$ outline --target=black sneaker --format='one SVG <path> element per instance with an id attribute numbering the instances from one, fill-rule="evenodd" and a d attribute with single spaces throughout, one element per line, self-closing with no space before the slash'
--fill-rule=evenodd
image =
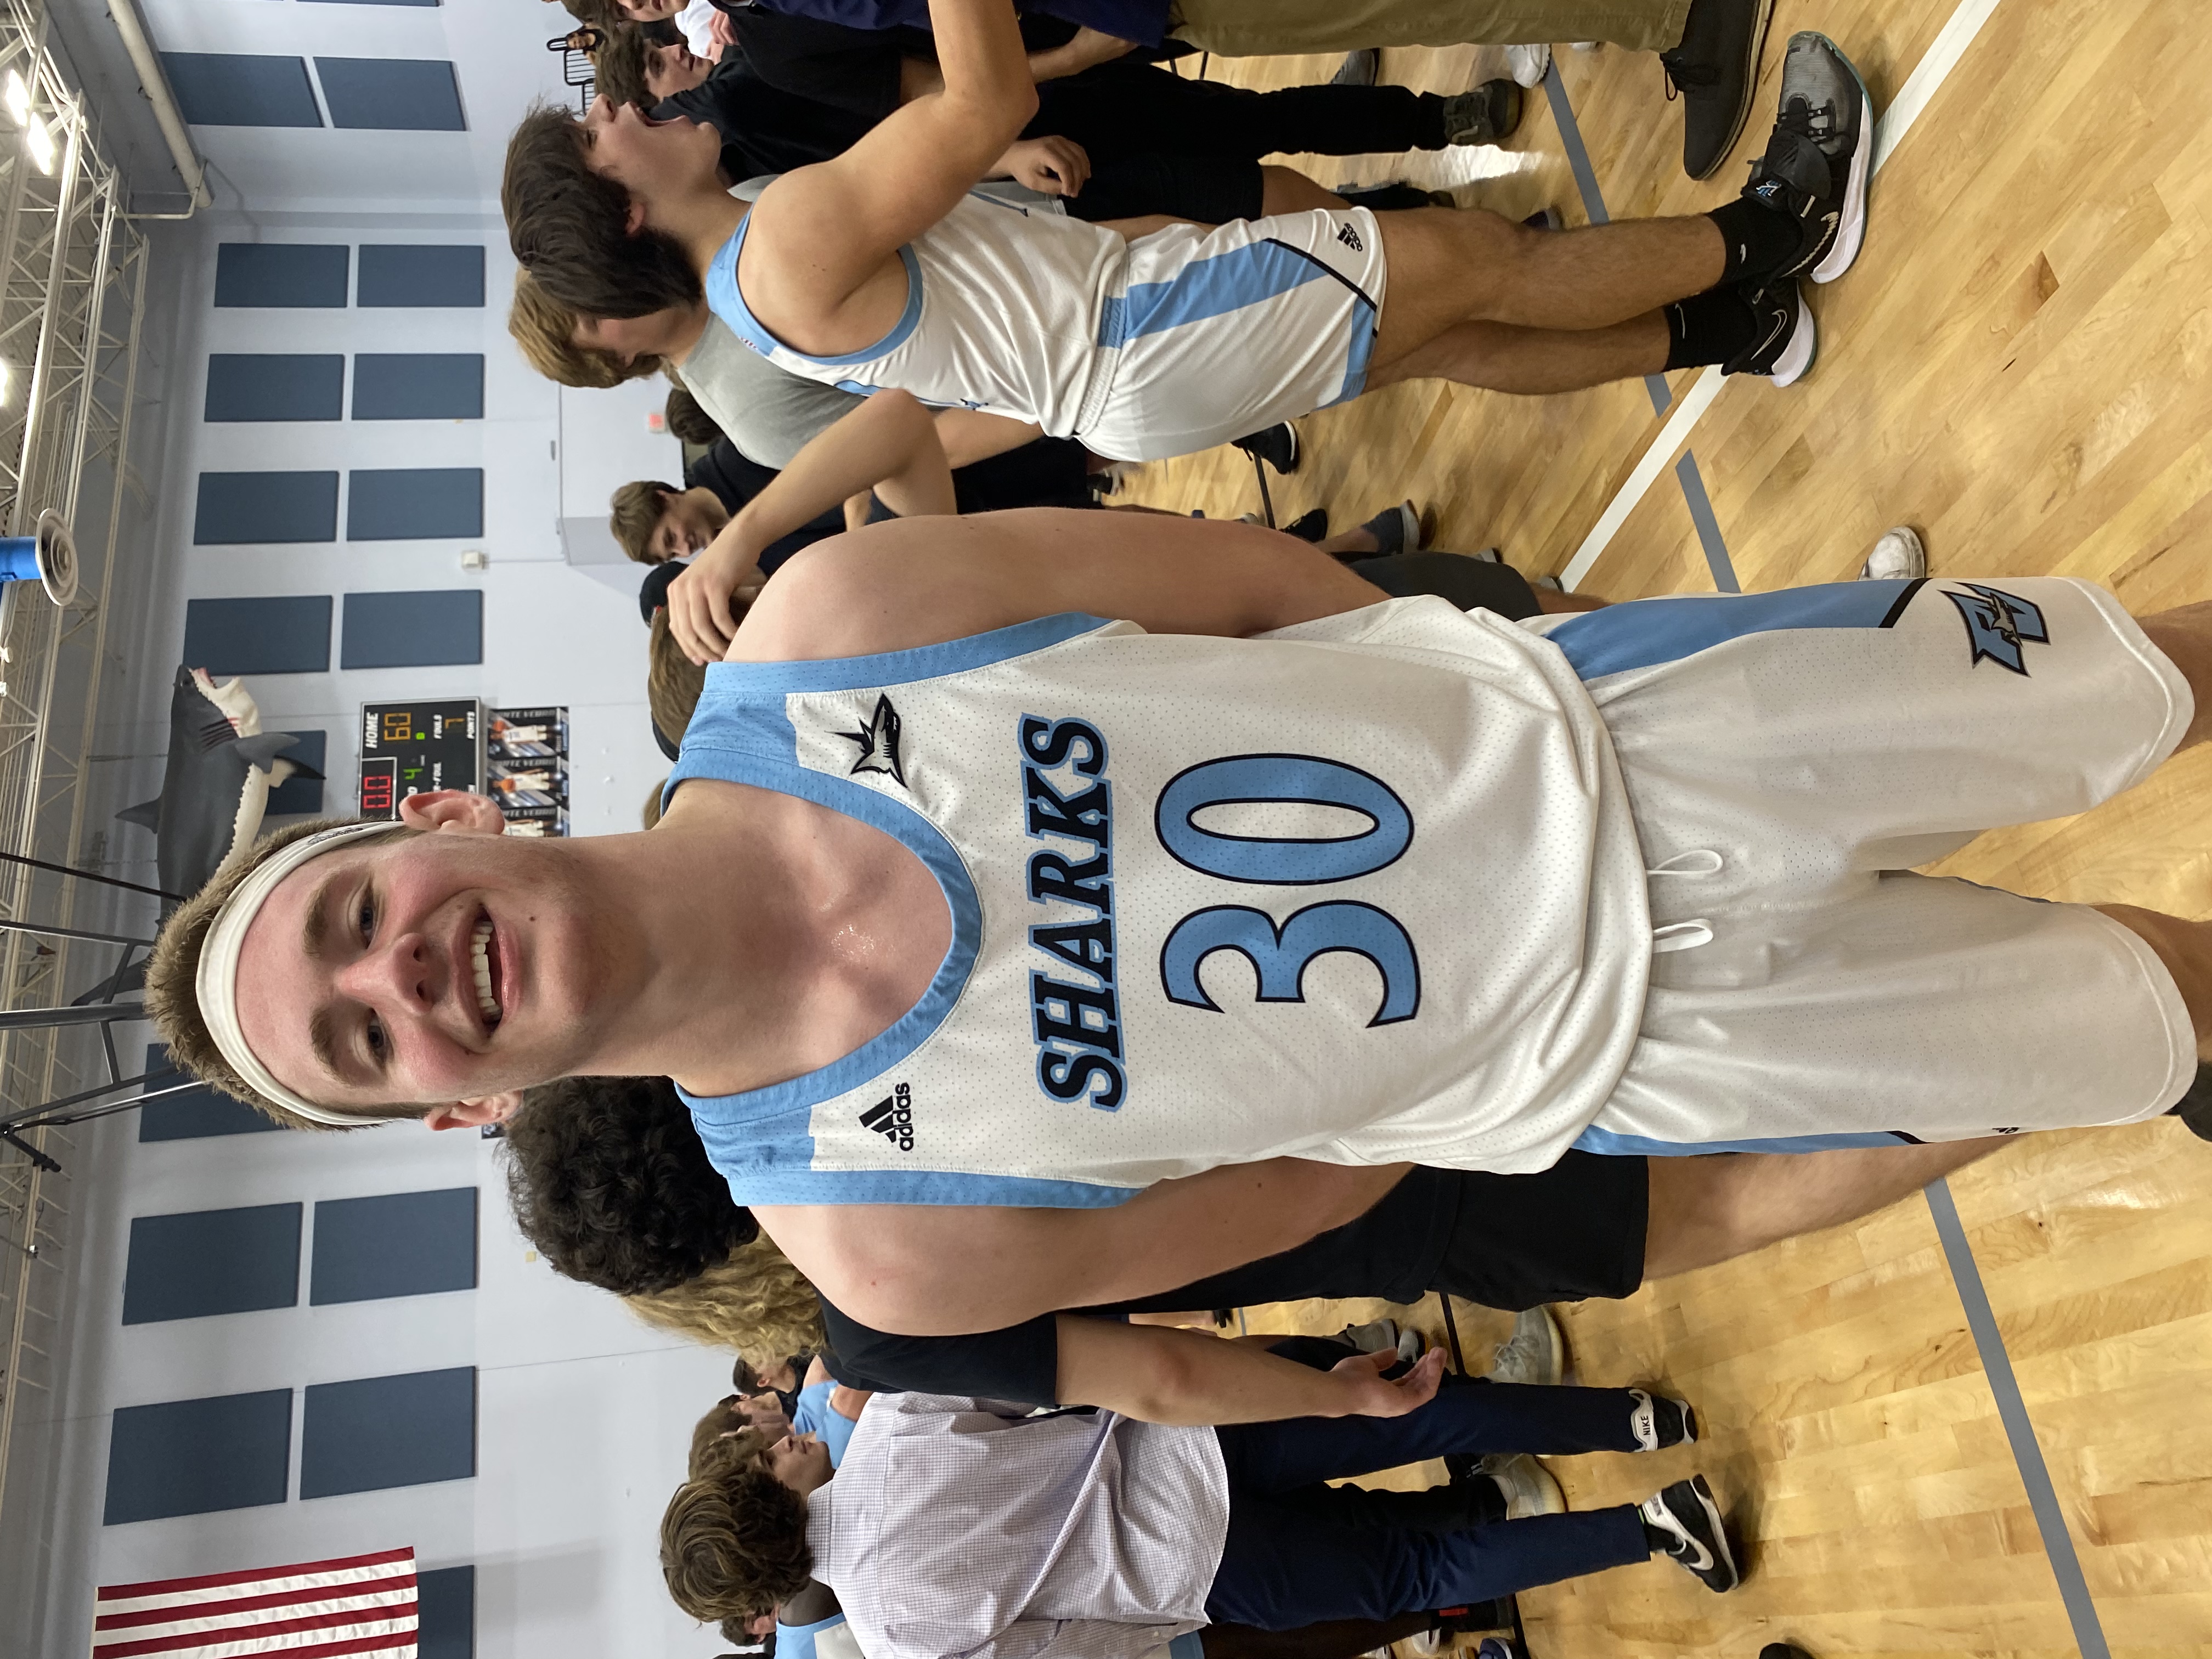
<path id="1" fill-rule="evenodd" d="M 1326 508 L 1315 508 L 1279 527 L 1284 532 L 1311 544 L 1317 544 L 1328 538 L 1329 518 Z"/>
<path id="2" fill-rule="evenodd" d="M 1775 130 L 1742 194 L 1797 221 L 1800 231 L 1799 251 L 1772 274 L 1785 276 L 1809 274 L 1816 283 L 1833 281 L 1854 263 L 1863 240 L 1867 192 L 1875 136 L 1871 101 L 1853 65 L 1826 37 L 1810 31 L 1795 34 L 1789 45 L 1782 81 L 1781 107 Z"/>
<path id="3" fill-rule="evenodd" d="M 1518 125 L 1525 106 L 1522 89 L 1510 79 L 1500 78 L 1486 82 L 1474 89 L 1444 98 L 1443 117 L 1446 143 L 1459 146 L 1497 143 L 1510 135 Z"/>
<path id="4" fill-rule="evenodd" d="M 1741 1583 L 1721 1511 L 1703 1475 L 1670 1486 L 1638 1505 L 1638 1514 L 1656 1547 L 1716 1592 L 1727 1592 Z"/>
<path id="5" fill-rule="evenodd" d="M 1300 459 L 1300 446 L 1295 428 L 1290 422 L 1282 422 L 1261 431 L 1231 441 L 1234 446 L 1256 459 L 1265 461 L 1279 474 L 1289 475 L 1297 471 Z"/>
<path id="6" fill-rule="evenodd" d="M 1655 1450 L 1698 1441 L 1695 1412 L 1686 1401 L 1633 1388 L 1629 1391 L 1636 1402 L 1631 1411 L 1631 1428 L 1642 1450 Z"/>
<path id="7" fill-rule="evenodd" d="M 2168 1109 L 2166 1115 L 2179 1117 L 2191 1133 L 2202 1139 L 2212 1140 L 2212 1065 L 2200 1063 L 2190 1089 L 2175 1105 Z"/>
<path id="8" fill-rule="evenodd" d="M 1380 52 L 1378 49 L 1370 47 L 1351 51 L 1332 76 L 1329 84 L 1341 86 L 1371 87 L 1376 84 L 1379 74 Z"/>
<path id="9" fill-rule="evenodd" d="M 1757 69 L 1771 15 L 1772 0 L 1692 0 L 1680 42 L 1660 56 L 1670 100 L 1679 92 L 1684 105 L 1683 168 L 1692 179 L 1709 178 L 1726 157 L 1747 121 L 1757 82 Z"/>
<path id="10" fill-rule="evenodd" d="M 1760 1650 L 1759 1659 L 1814 1659 L 1804 1649 L 1793 1644 L 1778 1642 L 1766 1644 Z"/>
<path id="11" fill-rule="evenodd" d="M 1788 386 L 1802 377 L 1814 361 L 1817 345 L 1817 329 L 1796 280 L 1785 278 L 1758 288 L 1747 287 L 1737 290 L 1756 317 L 1757 327 L 1752 343 L 1721 365 L 1724 374 L 1751 374 L 1768 376 L 1777 386 Z"/>

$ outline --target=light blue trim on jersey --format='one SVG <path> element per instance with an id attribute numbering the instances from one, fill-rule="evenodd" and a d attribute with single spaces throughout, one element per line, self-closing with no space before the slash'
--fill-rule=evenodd
<path id="1" fill-rule="evenodd" d="M 908 292 L 902 315 L 890 332 L 874 344 L 854 353 L 839 356 L 818 356 L 805 353 L 777 339 L 756 318 L 742 297 L 735 275 L 750 219 L 750 212 L 710 262 L 703 284 L 709 308 L 753 349 L 771 359 L 778 350 L 806 362 L 830 367 L 871 362 L 887 355 L 904 343 L 918 325 L 923 305 L 923 281 L 917 257 L 909 246 L 898 249 L 908 278 Z"/>
<path id="2" fill-rule="evenodd" d="M 1877 629 L 1893 624 L 1915 581 L 1860 580 L 1746 595 L 1672 596 L 1632 601 L 1577 615 L 1547 631 L 1546 636 L 1565 653 L 1577 675 L 1584 681 L 1676 660 L 1753 633 L 1796 629 Z"/>
<path id="3" fill-rule="evenodd" d="M 837 1384 L 833 1381 L 826 1381 L 801 1389 L 791 1419 L 794 1430 L 813 1433 L 827 1449 L 833 1469 L 840 1467 L 858 1422 L 836 1410 L 830 1397 Z"/>
<path id="4" fill-rule="evenodd" d="M 1765 1139 L 1749 1138 L 1706 1142 L 1679 1143 L 1641 1136 L 1624 1134 L 1593 1127 L 1585 1129 L 1573 1144 L 1573 1149 L 1604 1156 L 1674 1157 L 1731 1152 L 1804 1153 L 1838 1149 L 1894 1147 L 1912 1143 L 1891 1132 L 1842 1132 Z"/>
<path id="5" fill-rule="evenodd" d="M 787 1626 L 779 1621 L 775 1626 L 775 1659 L 815 1659 L 815 1640 L 819 1634 L 848 1621 L 841 1612 L 820 1621 L 799 1626 Z"/>
<path id="6" fill-rule="evenodd" d="M 1101 348 L 1120 348 L 1136 339 L 1264 303 L 1311 282 L 1337 276 L 1328 266 L 1305 253 L 1271 240 L 1249 244 L 1209 258 L 1194 261 L 1168 281 L 1133 285 L 1123 296 L 1109 296 L 1102 309 L 1097 343 Z"/>
<path id="7" fill-rule="evenodd" d="M 1169 1645 L 1169 1659 L 1203 1659 L 1202 1632 L 1194 1631 L 1181 1635 L 1172 1640 Z"/>
<path id="8" fill-rule="evenodd" d="M 1373 304 L 1364 297 L 1356 304 L 1351 323 L 1346 354 L 1346 371 L 1342 388 L 1337 397 L 1322 407 L 1333 407 L 1357 398 L 1364 392 L 1376 336 L 1376 313 Z"/>
<path id="9" fill-rule="evenodd" d="M 882 1034 L 828 1066 L 787 1082 L 722 1097 L 700 1097 L 681 1091 L 703 1143 L 738 1203 L 913 1203 L 1103 1208 L 1125 1202 L 1139 1188 L 1005 1176 L 896 1169 L 821 1171 L 813 1168 L 812 1109 L 896 1068 L 938 1029 L 959 999 L 981 943 L 981 906 L 963 860 L 940 830 L 913 806 L 849 779 L 802 767 L 784 699 L 792 695 L 894 686 L 958 673 L 1020 657 L 1109 625 L 1103 618 L 1068 612 L 925 647 L 826 661 L 713 664 L 662 799 L 667 805 L 684 781 L 702 776 L 759 787 L 825 806 L 890 835 L 921 860 L 939 884 L 953 921 L 951 944 L 921 999 Z"/>

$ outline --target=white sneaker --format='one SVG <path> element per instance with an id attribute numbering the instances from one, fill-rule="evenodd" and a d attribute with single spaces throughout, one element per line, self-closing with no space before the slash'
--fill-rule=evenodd
<path id="1" fill-rule="evenodd" d="M 1533 1455 L 1516 1453 L 1509 1456 L 1493 1456 L 1485 1460 L 1485 1473 L 1497 1483 L 1507 1503 L 1506 1518 L 1511 1521 L 1567 1512 L 1567 1505 L 1556 1478 Z"/>
<path id="2" fill-rule="evenodd" d="M 1497 1348 L 1487 1379 L 1494 1382 L 1542 1386 L 1558 1386 L 1564 1373 L 1565 1355 L 1563 1338 L 1548 1309 L 1540 1306 L 1518 1314 L 1512 1335 Z"/>
<path id="3" fill-rule="evenodd" d="M 1927 575 L 1927 560 L 1924 547 L 1917 533 L 1908 526 L 1897 526 L 1886 532 L 1878 540 L 1858 574 L 1858 580 L 1919 580 Z"/>
<path id="4" fill-rule="evenodd" d="M 1533 88 L 1542 83 L 1552 60 L 1552 48 L 1548 44 L 1510 45 L 1504 48 L 1511 78 L 1523 88 Z"/>

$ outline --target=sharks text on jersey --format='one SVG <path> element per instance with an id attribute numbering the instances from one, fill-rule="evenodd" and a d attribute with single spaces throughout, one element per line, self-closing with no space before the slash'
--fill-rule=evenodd
<path id="1" fill-rule="evenodd" d="M 1115 942 L 1113 909 L 1111 784 L 1105 775 L 1108 745 L 1096 727 L 1085 720 L 1022 716 L 1018 722 L 1026 834 L 1045 843 L 1027 861 L 1026 890 L 1032 903 L 1048 906 L 1048 918 L 1029 927 L 1030 945 L 1045 958 L 1048 969 L 1030 975 L 1030 1000 L 1038 1083 L 1048 1097 L 1116 1110 L 1127 1095 L 1125 1053 L 1115 987 Z"/>

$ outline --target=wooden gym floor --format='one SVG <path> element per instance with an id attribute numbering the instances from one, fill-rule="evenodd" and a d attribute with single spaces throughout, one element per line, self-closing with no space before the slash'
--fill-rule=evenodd
<path id="1" fill-rule="evenodd" d="M 1753 1576 L 1725 1599 L 1659 1563 L 1524 1595 L 1534 1659 L 1753 1659 L 1763 1642 L 1792 1638 L 1819 1656 L 2212 1656 L 2212 1149 L 2167 1122 L 2030 1138 L 1950 1181 L 1963 1235 L 1953 1259 L 1923 1200 L 1612 1303 L 1561 1310 L 1581 1381 L 1659 1381 L 1697 1402 L 1709 1443 L 1636 1460 L 1610 1455 L 1553 1463 L 1577 1507 L 1624 1501 L 1702 1468 L 1743 1523 Z M 1679 170 L 1679 118 L 1650 55 L 1558 51 L 1559 79 L 1613 216 L 1699 210 L 1723 201 L 1764 142 L 1788 33 L 1821 27 L 1854 58 L 1882 111 L 1935 50 L 1967 37 L 1875 182 L 1867 251 L 1846 279 L 1815 293 L 1820 357 L 1796 388 L 1732 380 L 1686 433 L 1725 562 L 1747 591 L 1848 578 L 1885 526 L 1918 526 L 1938 574 L 2075 574 L 2107 582 L 2137 611 L 2212 598 L 2212 13 L 2198 0 L 1778 0 L 1755 114 L 1723 173 L 1696 185 Z M 1657 474 L 1577 586 L 1607 599 L 1714 589 L 1716 572 L 1676 473 L 1680 437 L 1640 383 L 1522 401 L 1436 385 L 1405 386 L 1301 422 L 1309 459 L 1297 476 L 1272 481 L 1279 518 L 1323 504 L 1343 527 L 1408 495 L 1437 507 L 1444 548 L 1495 546 L 1532 574 L 1565 568 L 1656 442 Z M 2087 817 L 1988 836 L 1944 867 L 2029 893 L 2212 915 L 2211 758 L 2200 752 Z M 1586 222 L 1559 125 L 1540 94 L 1508 149 L 1412 158 L 1301 159 L 1324 182 L 1411 175 L 1516 217 L 1547 204 Z M 1227 450 L 1146 468 L 1124 498 L 1228 516 L 1259 507 L 1250 464 Z M 1501 53 L 1462 50 L 1386 54 L 1386 79 L 1448 92 L 1501 70 Z M 1327 78 L 1332 61 L 1213 60 L 1209 73 L 1261 87 Z M 1335 1329 L 1372 1304 L 1246 1310 L 1251 1329 Z M 1463 1305 L 1460 1322 L 1478 1370 L 1506 1320 Z M 2027 1455 L 2015 1449 L 1991 1380 L 2010 1370 L 2024 1408 Z M 1994 1309 L 1987 1353 L 1970 1328 L 1961 1292 Z M 2039 1457 L 2057 1504 L 2039 1526 L 2029 1485 Z M 2060 1588 L 2070 1552 L 2081 1586 L 2069 1606 Z M 1440 1336 L 1434 1299 L 1411 1318 Z"/>

